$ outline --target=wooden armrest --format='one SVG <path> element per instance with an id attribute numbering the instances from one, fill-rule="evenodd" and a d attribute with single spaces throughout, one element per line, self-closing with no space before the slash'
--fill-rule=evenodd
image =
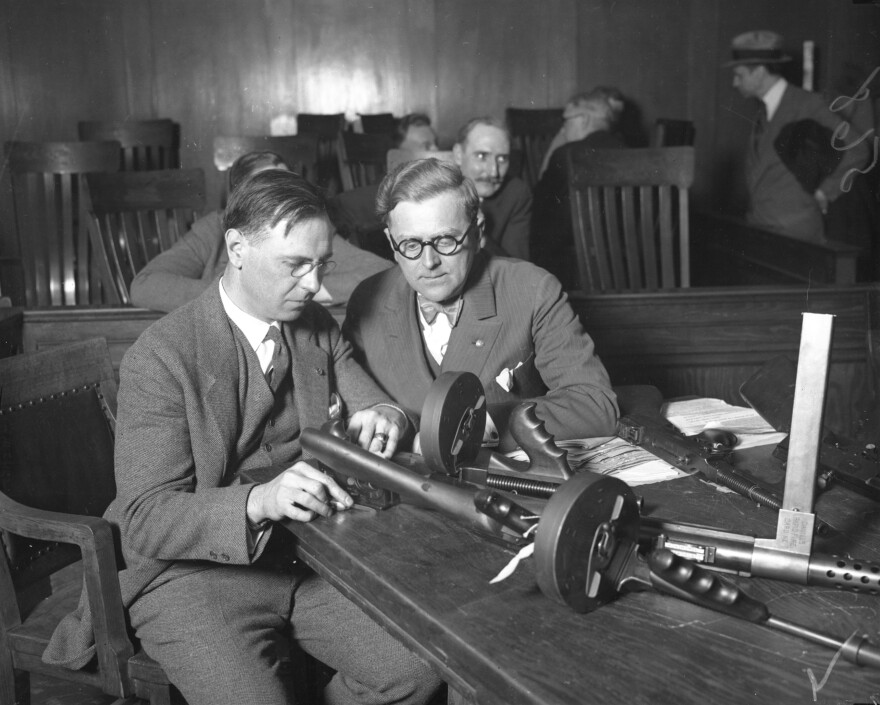
<path id="1" fill-rule="evenodd" d="M 127 692 L 127 661 L 135 651 L 128 636 L 118 577 L 113 529 L 104 518 L 34 509 L 21 504 L 0 493 L 0 529 L 25 537 L 78 545 L 82 551 L 83 572 L 92 619 L 98 660 L 105 678 L 113 681 L 114 692 Z"/>

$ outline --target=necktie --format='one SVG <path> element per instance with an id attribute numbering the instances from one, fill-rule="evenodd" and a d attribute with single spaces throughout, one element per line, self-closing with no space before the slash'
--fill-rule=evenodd
<path id="1" fill-rule="evenodd" d="M 265 375 L 267 381 L 274 394 L 281 383 L 288 374 L 290 369 L 290 355 L 286 344 L 279 328 L 274 325 L 270 327 L 264 340 L 272 340 L 275 344 L 272 360 L 266 370 Z"/>
<path id="2" fill-rule="evenodd" d="M 447 318 L 451 327 L 455 326 L 461 310 L 462 304 L 462 298 L 458 297 L 454 303 L 445 305 L 429 301 L 420 295 L 417 297 L 419 306 L 427 323 L 430 325 L 435 321 L 438 314 L 443 313 Z"/>

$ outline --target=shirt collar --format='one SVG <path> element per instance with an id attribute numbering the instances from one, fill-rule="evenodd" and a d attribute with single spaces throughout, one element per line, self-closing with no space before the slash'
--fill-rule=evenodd
<path id="1" fill-rule="evenodd" d="M 233 322 L 244 334 L 254 352 L 265 338 L 270 326 L 274 325 L 280 328 L 278 322 L 267 323 L 245 312 L 235 304 L 225 291 L 223 284 L 223 278 L 221 277 L 219 284 L 221 301 L 226 313 Z"/>
<path id="2" fill-rule="evenodd" d="M 772 120 L 778 108 L 788 83 L 784 78 L 780 78 L 764 95 L 762 99 L 766 107 L 767 121 Z"/>

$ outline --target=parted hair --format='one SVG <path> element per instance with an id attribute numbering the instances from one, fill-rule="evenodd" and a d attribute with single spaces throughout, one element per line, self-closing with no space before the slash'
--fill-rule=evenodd
<path id="1" fill-rule="evenodd" d="M 234 189 L 245 179 L 252 175 L 256 170 L 268 167 L 277 167 L 288 168 L 283 158 L 276 153 L 269 151 L 253 151 L 242 155 L 234 161 L 229 170 L 229 186 L 230 190 Z"/>
<path id="2" fill-rule="evenodd" d="M 309 219 L 327 216 L 327 202 L 321 190 L 296 173 L 278 169 L 260 172 L 244 180 L 231 194 L 224 213 L 224 230 L 237 229 L 252 243 L 260 242 L 279 222 L 287 221 L 286 235 L 298 223 Z"/>
<path id="3" fill-rule="evenodd" d="M 431 158 L 410 161 L 401 164 L 384 177 L 379 187 L 376 202 L 376 216 L 387 226 L 390 212 L 401 202 L 411 202 L 420 203 L 449 191 L 457 191 L 469 222 L 476 217 L 479 206 L 479 198 L 472 180 L 464 177 L 459 167 L 452 163 Z"/>

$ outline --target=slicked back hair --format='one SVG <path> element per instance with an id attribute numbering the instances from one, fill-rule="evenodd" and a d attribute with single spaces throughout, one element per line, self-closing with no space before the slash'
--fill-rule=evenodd
<path id="1" fill-rule="evenodd" d="M 229 170 L 229 185 L 230 191 L 232 190 L 245 179 L 252 175 L 256 170 L 268 167 L 279 167 L 289 168 L 282 157 L 276 153 L 269 151 L 254 151 L 242 155 L 234 161 Z"/>
<path id="2" fill-rule="evenodd" d="M 268 231 L 283 221 L 287 222 L 286 236 L 295 224 L 315 218 L 327 217 L 326 199 L 318 188 L 294 172 L 274 169 L 260 172 L 244 180 L 231 194 L 224 213 L 224 230 L 238 229 L 252 245 L 267 237 Z"/>
<path id="3" fill-rule="evenodd" d="M 486 125 L 500 129 L 506 136 L 509 142 L 511 138 L 509 129 L 503 121 L 490 116 L 483 116 L 471 119 L 461 127 L 457 135 L 455 143 L 464 147 L 471 132 L 479 125 Z"/>
<path id="4" fill-rule="evenodd" d="M 468 221 L 472 221 L 476 217 L 479 206 L 479 198 L 472 180 L 465 178 L 457 165 L 434 158 L 406 161 L 384 177 L 379 187 L 376 202 L 376 214 L 383 223 L 388 224 L 390 212 L 401 202 L 411 202 L 420 203 L 450 191 L 458 193 Z"/>

